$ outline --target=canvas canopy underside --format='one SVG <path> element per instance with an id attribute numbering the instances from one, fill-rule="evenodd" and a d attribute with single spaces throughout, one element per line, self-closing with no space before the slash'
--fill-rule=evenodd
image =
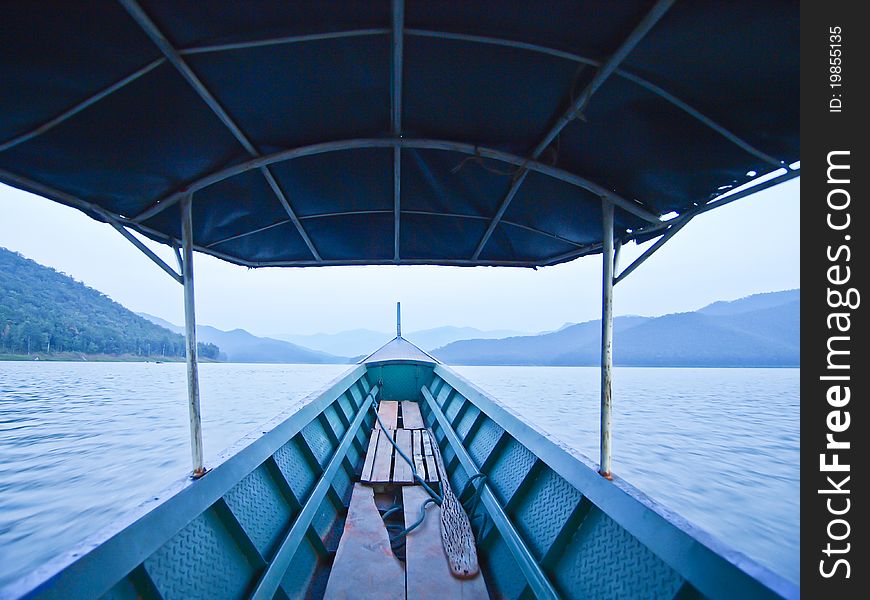
<path id="1" fill-rule="evenodd" d="M 0 181 L 78 207 L 99 220 L 113 220 L 161 242 L 177 244 L 181 237 L 179 198 L 192 193 L 194 249 L 240 264 L 303 266 L 343 264 L 547 265 L 602 251 L 602 197 L 615 204 L 616 238 L 644 240 L 664 232 L 659 216 L 674 212 L 684 217 L 753 177 L 783 168 L 799 160 L 798 13 L 796 3 L 771 1 L 689 2 L 610 1 L 460 2 L 424 0 L 365 2 L 204 2 L 16 2 L 4 7 L 0 73 Z"/>

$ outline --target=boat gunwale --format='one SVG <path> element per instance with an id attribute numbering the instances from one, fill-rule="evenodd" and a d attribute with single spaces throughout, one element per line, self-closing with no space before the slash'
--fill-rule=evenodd
<path id="1" fill-rule="evenodd" d="M 213 460 L 213 467 L 200 479 L 192 480 L 188 475 L 178 479 L 93 534 L 77 545 L 0 589 L 0 600 L 29 597 L 68 597 L 79 594 L 95 597 L 105 594 L 119 581 L 126 577 L 158 549 L 257 468 L 354 385 L 366 377 L 366 365 L 353 365 L 320 389 L 306 395 L 292 407 L 260 425 L 218 454 Z"/>
<path id="2" fill-rule="evenodd" d="M 579 491 L 604 513 L 627 531 L 702 593 L 710 597 L 722 597 L 723 589 L 735 594 L 757 592 L 759 585 L 785 598 L 800 598 L 800 591 L 797 585 L 719 539 L 656 501 L 630 483 L 616 475 L 609 481 L 598 474 L 597 467 L 588 457 L 525 419 L 446 365 L 437 364 L 434 373 L 534 454 L 540 460 Z M 744 576 L 739 580 L 732 575 L 736 572 Z M 587 469 L 577 469 L 578 460 Z"/>

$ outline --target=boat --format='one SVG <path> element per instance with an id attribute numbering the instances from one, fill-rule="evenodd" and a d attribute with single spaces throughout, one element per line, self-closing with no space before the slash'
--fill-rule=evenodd
<path id="1" fill-rule="evenodd" d="M 665 509 L 611 471 L 612 297 L 616 286 L 696 216 L 800 175 L 797 108 L 797 7 L 776 2 L 542 2 L 513 7 L 498 2 L 258 3 L 256 10 L 224 2 L 194 5 L 124 0 L 95 7 L 76 4 L 8 7 L 0 69 L 10 93 L 0 98 L 0 181 L 81 210 L 114 228 L 184 287 L 192 471 L 128 518 L 0 591 L 9 598 L 418 598 L 447 596 L 509 598 L 798 598 L 799 588 Z M 421 264 L 539 268 L 599 253 L 602 257 L 601 444 L 597 464 L 567 447 L 402 337 L 399 318 L 396 337 L 288 414 L 248 437 L 209 465 L 203 459 L 195 328 L 193 260 L 195 251 L 248 267 Z M 656 240 L 638 259 L 619 271 L 621 246 Z M 177 270 L 152 250 L 142 237 L 174 248 Z"/>

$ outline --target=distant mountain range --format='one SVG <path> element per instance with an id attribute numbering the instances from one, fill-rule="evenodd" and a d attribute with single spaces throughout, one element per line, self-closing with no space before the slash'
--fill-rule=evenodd
<path id="1" fill-rule="evenodd" d="M 614 318 L 614 361 L 616 365 L 637 366 L 675 366 L 718 367 L 759 366 L 796 367 L 800 365 L 800 290 L 790 290 L 750 296 L 730 302 L 716 302 L 694 312 L 671 314 L 655 318 L 633 316 Z M 600 320 L 568 326 L 552 333 L 495 340 L 476 339 L 453 342 L 433 351 L 434 356 L 449 364 L 484 365 L 598 365 L 600 360 Z"/>
<path id="2" fill-rule="evenodd" d="M 220 347 L 221 359 L 231 362 L 266 363 L 288 363 L 307 364 L 348 363 L 352 360 L 343 356 L 338 356 L 304 347 L 286 341 L 256 336 L 242 329 L 225 331 L 206 325 L 197 325 L 196 329 L 197 341 L 214 344 Z M 171 331 L 183 333 L 183 328 L 160 318 L 146 313 L 136 313 L 140 316 Z"/>
<path id="3" fill-rule="evenodd" d="M 0 355 L 13 358 L 34 354 L 57 359 L 84 359 L 91 356 L 118 360 L 158 358 L 177 359 L 184 356 L 183 328 L 147 313 L 135 314 L 95 290 L 60 273 L 0 247 Z M 724 367 L 751 366 L 797 367 L 800 363 L 800 293 L 799 289 L 755 295 L 729 302 L 715 302 L 696 311 L 654 317 L 622 316 L 614 320 L 614 360 L 616 365 Z M 404 337 L 448 364 L 487 365 L 598 365 L 600 350 L 600 321 L 575 324 L 567 323 L 557 330 L 537 334 L 447 326 L 407 333 Z M 352 363 L 391 339 L 394 334 L 363 329 L 328 334 L 258 337 L 242 329 L 223 331 L 207 325 L 196 326 L 201 357 L 236 362 L 285 363 Z"/>
<path id="4" fill-rule="evenodd" d="M 394 332 L 381 332 L 368 329 L 355 329 L 331 334 L 320 333 L 309 335 L 285 334 L 273 334 L 272 337 L 326 353 L 347 356 L 367 355 L 395 337 Z M 529 333 L 510 330 L 482 330 L 471 327 L 444 326 L 436 328 L 403 333 L 403 337 L 425 350 L 431 350 L 459 340 L 470 339 L 496 339 L 528 334 Z"/>

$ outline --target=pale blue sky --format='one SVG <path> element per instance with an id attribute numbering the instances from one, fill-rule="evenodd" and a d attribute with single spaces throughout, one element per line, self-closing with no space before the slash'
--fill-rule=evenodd
<path id="1" fill-rule="evenodd" d="M 532 332 L 554 329 L 564 324 L 600 317 L 601 255 L 543 269 L 428 267 L 334 267 L 299 269 L 248 269 L 196 254 L 197 321 L 224 329 L 243 328 L 258 334 L 334 332 L 355 327 L 392 331 L 397 299 L 403 302 L 403 328 L 407 331 L 447 325 L 473 326 L 483 329 L 509 329 Z M 799 178 L 698 216 L 650 259 L 615 288 L 615 314 L 655 315 L 692 310 L 719 299 L 734 299 L 755 293 L 799 287 L 800 205 Z M 109 226 L 90 219 L 79 211 L 0 184 L 0 245 L 70 275 L 135 311 L 147 312 L 176 323 L 183 323 L 182 288 Z M 622 266 L 639 253 L 638 247 L 630 245 L 623 249 Z M 169 249 L 150 243 L 171 264 L 175 264 Z"/>

